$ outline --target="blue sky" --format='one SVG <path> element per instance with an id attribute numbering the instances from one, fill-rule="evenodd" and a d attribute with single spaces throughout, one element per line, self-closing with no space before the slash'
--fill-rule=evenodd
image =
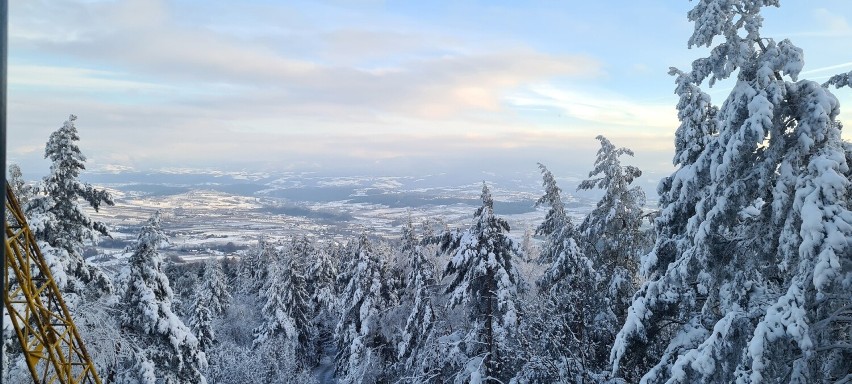
<path id="1" fill-rule="evenodd" d="M 48 135 L 72 113 L 77 114 L 82 146 L 93 169 L 221 168 L 226 169 L 293 170 L 358 173 L 476 172 L 505 170 L 537 172 L 535 162 L 547 163 L 556 174 L 579 174 L 591 168 L 598 133 L 637 152 L 633 162 L 646 171 L 650 182 L 671 170 L 672 138 L 677 125 L 673 79 L 665 74 L 670 66 L 685 68 L 707 50 L 686 48 L 692 26 L 686 19 L 689 1 L 286 1 L 10 1 L 9 158 L 31 172 L 46 172 L 42 150 Z M 852 70 L 852 1 L 789 1 L 765 12 L 764 37 L 789 38 L 806 52 L 803 78 L 823 80 L 833 74 Z M 723 82 L 710 90 L 715 102 L 721 103 L 730 85 Z M 852 90 L 836 90 L 842 106 L 852 104 Z"/>

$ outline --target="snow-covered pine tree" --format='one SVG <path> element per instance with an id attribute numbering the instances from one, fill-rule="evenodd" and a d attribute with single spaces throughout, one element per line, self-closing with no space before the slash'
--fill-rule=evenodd
<path id="1" fill-rule="evenodd" d="M 608 382 L 607 359 L 612 340 L 611 325 L 611 312 L 600 288 L 600 277 L 593 268 L 590 259 L 584 257 L 575 259 L 566 258 L 560 261 L 560 268 L 567 272 L 564 277 L 546 289 L 540 286 L 539 294 L 524 301 L 526 315 L 519 331 L 522 347 L 518 359 L 524 362 L 511 382 L 519 384 L 530 383 L 598 383 Z"/>
<path id="2" fill-rule="evenodd" d="M 230 304 L 231 298 L 227 281 L 223 271 L 221 261 L 215 258 L 210 258 L 204 264 L 203 274 L 200 283 L 196 289 L 196 301 L 201 300 L 206 308 L 211 311 L 211 316 L 217 317 L 222 315 L 227 309 Z"/>
<path id="3" fill-rule="evenodd" d="M 833 84 L 836 88 L 847 87 L 852 87 L 852 71 L 848 72 L 835 75 L 829 78 L 829 80 L 822 85 L 827 88 Z"/>
<path id="4" fill-rule="evenodd" d="M 651 276 L 652 272 L 665 267 L 684 251 L 687 220 L 695 214 L 695 209 L 700 195 L 699 190 L 710 183 L 709 169 L 696 161 L 701 153 L 718 132 L 716 115 L 719 109 L 711 103 L 710 96 L 691 80 L 691 74 L 672 68 L 668 73 L 676 77 L 676 93 L 679 97 L 677 108 L 680 124 L 675 133 L 675 152 L 673 163 L 681 168 L 672 175 L 662 179 L 657 189 L 661 211 L 654 221 L 654 227 L 656 235 L 656 242 L 651 253 L 641 259 L 640 273 L 645 276 Z"/>
<path id="5" fill-rule="evenodd" d="M 12 163 L 8 167 L 8 177 L 7 182 L 11 188 L 21 207 L 25 207 L 31 198 L 34 192 L 33 187 L 24 180 L 22 172 L 20 168 L 17 164 Z"/>
<path id="6" fill-rule="evenodd" d="M 299 367 L 297 363 L 298 359 L 288 339 L 282 338 L 273 338 L 255 348 L 247 348 L 226 342 L 218 343 L 213 350 L 208 378 L 210 382 L 221 383 L 228 383 L 299 384 L 321 384 L 310 370 Z"/>
<path id="7" fill-rule="evenodd" d="M 587 257 L 575 239 L 579 235 L 564 211 L 559 189 L 551 172 L 543 165 L 539 164 L 542 173 L 545 192 L 536 205 L 551 207 L 536 233 L 545 235 L 542 257 L 552 263 L 537 282 L 539 294 L 528 306 L 530 312 L 521 328 L 526 348 L 525 364 L 514 379 L 517 383 L 550 382 L 594 382 L 603 380 L 605 376 L 602 372 L 605 368 L 613 330 L 617 325 L 607 299 L 607 292 L 599 290 L 602 276 L 596 272 L 591 259 Z"/>
<path id="8" fill-rule="evenodd" d="M 761 36 L 762 7 L 779 5 L 777 1 L 701 0 L 687 15 L 696 26 L 688 46 L 709 46 L 710 54 L 694 61 L 690 72 L 672 71 L 677 77 L 681 126 L 678 131 L 676 172 L 662 183 L 661 215 L 656 224 L 661 238 L 641 263 L 649 279 L 638 291 L 611 353 L 613 368 L 631 378 L 631 370 L 644 375 L 642 382 L 690 383 L 695 382 L 844 382 L 852 378 L 852 348 L 848 320 L 852 303 L 852 213 L 850 209 L 850 146 L 841 141 L 837 99 L 821 84 L 797 78 L 803 66 L 803 52 L 787 40 L 779 41 Z M 731 78 L 734 88 L 718 111 L 698 88 L 708 78 L 709 84 Z"/>
<path id="9" fill-rule="evenodd" d="M 212 312 L 207 306 L 205 301 L 197 298 L 193 305 L 190 321 L 191 328 L 198 342 L 198 346 L 201 351 L 207 352 L 214 344 L 216 340 L 212 322 L 213 318 Z"/>
<path id="10" fill-rule="evenodd" d="M 190 313 L 190 324 L 195 335 L 199 342 L 199 346 L 202 351 L 208 351 L 215 341 L 215 334 L 212 323 L 214 318 L 222 316 L 230 304 L 231 298 L 220 261 L 215 258 L 211 258 L 204 262 L 202 279 L 200 283 L 194 288 L 195 292 Z"/>
<path id="11" fill-rule="evenodd" d="M 645 198 L 644 193 L 639 186 L 630 187 L 634 180 L 642 175 L 641 171 L 635 166 L 622 166 L 619 157 L 624 155 L 633 156 L 633 151 L 625 147 L 617 148 L 604 136 L 600 135 L 595 138 L 600 141 L 601 147 L 598 151 L 593 170 L 589 172 L 589 179 L 583 180 L 578 186 L 577 190 L 603 189 L 604 195 L 598 203 L 592 213 L 588 215 L 580 226 L 581 231 L 586 238 L 596 236 L 600 238 L 600 244 L 593 244 L 604 252 L 614 253 L 624 249 L 636 249 L 634 243 L 638 242 L 639 230 Z"/>
<path id="12" fill-rule="evenodd" d="M 205 354 L 200 348 L 198 340 L 189 329 L 172 310 L 172 301 L 173 293 L 162 267 L 162 258 L 157 248 L 168 240 L 160 225 L 159 213 L 155 213 L 143 226 L 139 234 L 130 260 L 127 288 L 122 300 L 123 312 L 121 318 L 122 326 L 129 331 L 139 351 L 131 365 L 139 367 L 138 374 L 127 378 L 130 382 L 153 383 L 157 380 L 166 383 L 207 383 L 201 371 L 206 369 L 207 363 Z"/>
<path id="13" fill-rule="evenodd" d="M 266 280 L 267 276 L 267 266 L 273 262 L 277 253 L 273 244 L 269 242 L 265 237 L 260 237 L 254 249 L 250 250 L 246 256 L 242 258 L 238 270 L 238 285 L 239 292 L 253 294 L 259 293 L 259 292 Z"/>
<path id="14" fill-rule="evenodd" d="M 401 303 L 402 297 L 406 289 L 407 264 L 406 260 L 401 259 L 395 249 L 390 242 L 382 240 L 373 243 L 374 249 L 382 259 L 382 273 L 384 280 L 382 295 L 385 298 L 387 307 L 398 307 Z"/>
<path id="15" fill-rule="evenodd" d="M 372 383 L 381 381 L 385 364 L 383 350 L 387 348 L 387 341 L 383 334 L 381 327 L 382 312 L 386 306 L 387 298 L 382 296 L 385 291 L 383 273 L 385 269 L 381 255 L 375 253 L 365 233 L 358 237 L 357 243 L 349 247 L 351 253 L 355 253 L 348 258 L 352 261 L 350 267 L 341 274 L 343 279 L 348 282 L 340 297 L 341 317 L 336 327 L 334 338 L 337 344 L 336 371 L 339 383 Z"/>
<path id="16" fill-rule="evenodd" d="M 301 365 L 308 362 L 309 341 L 313 339 L 316 333 L 312 321 L 312 308 L 305 278 L 305 266 L 300 255 L 288 254 L 282 256 L 268 266 L 267 279 L 261 292 L 261 298 L 266 301 L 260 312 L 264 323 L 254 330 L 255 338 L 253 344 L 256 347 L 279 335 L 288 340 L 295 349 L 295 354 L 302 357 Z"/>
<path id="17" fill-rule="evenodd" d="M 481 196 L 482 206 L 475 211 L 473 223 L 469 229 L 455 236 L 447 236 L 442 249 L 452 255 L 443 275 L 453 277 L 445 291 L 450 295 L 450 305 L 467 307 L 469 315 L 469 339 L 473 341 L 467 347 L 471 360 L 459 375 L 464 376 L 459 380 L 497 380 L 505 382 L 511 377 L 513 358 L 512 350 L 520 316 L 516 301 L 521 280 L 513 258 L 518 257 L 517 247 L 507 235 L 510 229 L 507 221 L 494 215 L 492 195 L 484 182 Z"/>
<path id="18" fill-rule="evenodd" d="M 593 210 L 586 217 L 579 227 L 586 255 L 594 261 L 595 268 L 608 280 L 602 288 L 606 290 L 614 314 L 619 322 L 623 321 L 632 296 L 636 289 L 634 282 L 638 268 L 639 256 L 645 241 L 641 226 L 645 196 L 640 186 L 630 186 L 642 173 L 636 166 L 622 166 L 619 157 L 623 155 L 633 156 L 632 150 L 623 147 L 617 148 L 603 136 L 599 135 L 595 138 L 600 141 L 601 147 L 598 151 L 593 170 L 589 174 L 590 178 L 582 181 L 577 190 L 603 189 L 604 195 Z M 617 325 L 613 319 L 611 332 L 615 333 Z"/>
<path id="19" fill-rule="evenodd" d="M 76 143 L 79 139 L 75 124 L 76 116 L 71 115 L 67 121 L 56 131 L 51 134 L 45 148 L 45 157 L 51 161 L 50 173 L 36 188 L 35 193 L 24 208 L 28 217 L 28 222 L 36 239 L 42 243 L 42 249 L 47 259 L 54 277 L 61 289 L 77 293 L 82 293 L 86 285 L 98 292 L 110 292 L 112 288 L 110 280 L 100 269 L 85 262 L 80 251 L 86 241 L 95 241 L 98 235 L 109 236 L 106 224 L 91 219 L 85 212 L 79 200 L 83 201 L 97 211 L 104 204 L 113 205 L 112 197 L 107 191 L 95 188 L 79 180 L 80 172 L 85 169 L 86 158 Z"/>
<path id="20" fill-rule="evenodd" d="M 429 287 L 435 284 L 434 267 L 424 251 L 415 234 L 413 225 L 410 218 L 404 227 L 401 242 L 401 255 L 408 263 L 408 285 L 411 289 L 412 300 L 411 309 L 402 332 L 397 348 L 397 357 L 401 365 L 401 371 L 405 373 L 405 377 L 417 381 L 424 381 L 419 378 L 428 372 L 415 372 L 421 359 L 418 355 L 421 349 L 425 347 L 428 340 L 434 337 L 433 332 L 436 320 L 432 302 L 432 293 Z"/>
<path id="21" fill-rule="evenodd" d="M 336 261 L 330 257 L 336 244 L 332 243 L 322 247 L 316 247 L 315 252 L 307 261 L 307 275 L 306 280 L 310 297 L 311 307 L 312 324 L 316 332 L 316 336 L 312 341 L 312 350 L 317 358 L 331 360 L 334 346 L 333 333 L 339 319 L 337 312 L 337 288 L 336 284 L 338 272 Z"/>
<path id="22" fill-rule="evenodd" d="M 337 244 L 332 250 L 331 254 L 333 259 L 337 261 L 340 268 L 337 276 L 336 285 L 339 291 L 348 286 L 353 275 L 352 271 L 353 267 L 358 264 L 358 256 L 360 253 L 358 249 L 359 242 L 350 240 L 341 244 Z M 361 234 L 366 235 L 366 233 Z M 343 308 L 338 309 L 343 310 Z"/>
<path id="23" fill-rule="evenodd" d="M 568 246 L 571 248 L 577 248 L 576 242 L 574 238 L 576 235 L 573 224 L 567 215 L 564 208 L 564 204 L 561 197 L 561 188 L 559 188 L 552 173 L 543 164 L 539 163 L 538 165 L 543 177 L 542 184 L 546 192 L 536 202 L 535 207 L 547 206 L 549 209 L 543 221 L 535 230 L 536 235 L 545 237 L 545 241 L 537 262 L 544 263 L 554 263 L 562 251 L 562 246 Z M 566 242 L 574 243 L 572 245 L 566 243 Z"/>
<path id="24" fill-rule="evenodd" d="M 321 312 L 331 312 L 335 304 L 335 300 L 337 296 L 337 288 L 335 284 L 338 274 L 337 265 L 331 254 L 332 254 L 332 249 L 317 249 L 312 259 L 307 261 L 308 267 L 308 271 L 307 275 L 309 291 L 313 303 L 316 310 L 315 317 L 321 315 Z"/>
<path id="25" fill-rule="evenodd" d="M 316 250 L 314 242 L 308 237 L 304 235 L 298 237 L 294 237 L 287 246 L 287 253 L 291 256 L 289 257 L 299 259 L 302 263 L 309 261 L 313 256 Z"/>
<path id="26" fill-rule="evenodd" d="M 535 243 L 533 238 L 534 234 L 534 230 L 528 226 L 530 224 L 526 224 L 521 244 L 521 251 L 524 256 L 524 260 L 528 262 L 539 259 L 540 255 L 540 251 Z"/>

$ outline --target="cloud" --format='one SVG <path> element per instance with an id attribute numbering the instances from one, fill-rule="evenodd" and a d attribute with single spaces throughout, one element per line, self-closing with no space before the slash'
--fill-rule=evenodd
<path id="1" fill-rule="evenodd" d="M 611 92 L 595 91 L 577 91 L 545 84 L 530 87 L 528 92 L 508 97 L 509 102 L 518 106 L 531 107 L 547 107 L 559 109 L 568 116 L 589 122 L 593 122 L 605 126 L 624 126 L 645 129 L 650 128 L 671 130 L 678 125 L 677 117 L 673 105 L 667 104 L 649 104 L 637 102 Z"/>
<path id="2" fill-rule="evenodd" d="M 343 128 L 339 119 L 324 120 L 282 116 L 261 121 L 251 116 L 251 110 L 199 108 L 176 105 L 118 105 L 88 98 L 44 97 L 17 91 L 11 95 L 9 145 L 17 150 L 10 154 L 14 161 L 39 160 L 47 137 L 72 112 L 79 116 L 77 123 L 81 138 L 80 145 L 92 166 L 119 165 L 142 169 L 167 166 L 211 166 L 232 167 L 236 164 L 261 164 L 285 167 L 295 164 L 311 164 L 328 169 L 383 162 L 389 164 L 412 164 L 410 168 L 449 169 L 465 163 L 493 166 L 496 157 L 507 166 L 517 163 L 546 161 L 554 164 L 578 158 L 591 158 L 596 148 L 595 135 L 602 132 L 619 144 L 630 146 L 640 154 L 659 151 L 670 152 L 672 140 L 670 133 L 637 130 L 618 131 L 589 124 L 566 127 L 551 125 L 537 127 L 527 122 L 496 117 L 434 121 L 405 117 L 357 122 Z M 256 129 L 245 129 L 244 124 L 256 124 Z"/>
<path id="3" fill-rule="evenodd" d="M 26 3 L 15 4 L 10 49 L 15 55 L 10 71 L 10 146 L 20 158 L 40 156 L 27 148 L 41 148 L 50 133 L 71 113 L 78 114 L 82 149 L 96 163 L 135 167 L 266 162 L 285 167 L 295 164 L 346 165 L 376 161 L 405 164 L 454 162 L 459 165 L 481 158 L 483 164 L 511 162 L 508 155 L 522 156 L 518 161 L 545 161 L 584 151 L 592 154 L 596 148 L 595 135 L 602 132 L 627 144 L 637 137 L 645 141 L 632 147 L 637 150 L 668 150 L 676 122 L 672 106 L 646 105 L 597 90 L 581 93 L 550 84 L 562 80 L 594 80 L 603 76 L 603 63 L 587 55 L 544 52 L 518 42 L 472 40 L 399 24 L 326 26 L 312 24 L 298 10 L 274 8 L 255 23 L 245 14 L 228 15 L 241 22 L 219 26 L 208 9 L 190 14 L 178 9 L 176 3 L 137 1 Z M 566 128 L 561 121 L 533 121 L 524 114 L 531 108 L 557 109 L 582 122 Z M 279 16 L 291 18 L 280 25 L 268 23 Z"/>
<path id="4" fill-rule="evenodd" d="M 425 50 L 429 47 L 441 46 L 447 51 L 453 51 L 452 45 L 457 43 L 448 37 L 438 36 L 436 41 L 418 33 L 405 31 L 371 28 L 346 27 L 320 33 L 316 38 L 317 42 L 324 45 L 322 57 L 334 62 L 357 65 L 374 60 L 380 63 L 384 60 L 396 61 L 396 57 L 416 57 L 420 51 Z"/>
<path id="5" fill-rule="evenodd" d="M 425 118 L 445 118 L 472 110 L 496 111 L 501 108 L 501 98 L 508 92 L 526 83 L 564 76 L 594 77 L 601 73 L 601 63 L 582 55 L 550 55 L 521 46 L 510 46 L 498 51 L 462 51 L 456 47 L 450 50 L 406 56 L 399 53 L 408 49 L 423 50 L 433 38 L 413 32 L 346 28 L 329 31 L 303 31 L 302 35 L 280 36 L 273 42 L 287 44 L 286 39 L 302 39 L 305 33 L 334 57 L 354 57 L 354 53 L 387 58 L 388 64 L 377 68 L 361 68 L 344 59 L 329 62 L 304 56 L 294 57 L 269 46 L 269 41 L 240 38 L 200 25 L 183 25 L 166 5 L 158 1 L 130 1 L 83 4 L 61 3 L 60 12 L 36 8 L 28 9 L 30 19 L 21 16 L 12 38 L 13 48 L 69 57 L 81 64 L 73 68 L 53 68 L 56 87 L 80 85 L 84 80 L 91 86 L 104 85 L 110 87 L 133 86 L 138 84 L 123 84 L 114 78 L 107 84 L 102 72 L 87 69 L 86 65 L 109 66 L 120 72 L 135 73 L 171 86 L 203 92 L 212 86 L 226 84 L 236 88 L 236 92 L 222 97 L 239 103 L 239 99 L 263 104 L 262 98 L 278 104 L 291 106 L 290 110 L 332 113 L 336 110 L 364 109 L 381 113 L 410 114 Z M 33 77 L 19 71 L 11 73 L 13 82 L 31 82 Z M 39 28 L 46 20 L 34 16 L 40 11 L 47 16 L 51 25 L 66 25 L 43 31 Z M 69 75 L 64 83 L 59 75 Z"/>
<path id="6" fill-rule="evenodd" d="M 826 77 L 830 77 L 838 72 L 848 68 L 852 68 L 852 62 L 846 62 L 838 64 L 831 65 L 813 69 L 810 69 L 806 71 L 802 71 L 800 75 L 809 75 L 821 73 L 830 72 Z"/>
<path id="7" fill-rule="evenodd" d="M 817 23 L 817 25 L 820 25 L 824 27 L 823 33 L 827 36 L 847 36 L 852 35 L 852 28 L 844 16 L 824 8 L 818 8 L 813 11 L 813 16 Z"/>
<path id="8" fill-rule="evenodd" d="M 66 88 L 105 91 L 154 90 L 158 89 L 163 90 L 169 88 L 167 85 L 148 82 L 135 81 L 122 78 L 125 74 L 108 71 L 82 68 L 47 66 L 43 65 L 24 65 L 12 63 L 8 68 L 9 87 Z"/>
<path id="9" fill-rule="evenodd" d="M 811 22 L 807 25 L 812 25 L 816 28 L 807 30 L 790 30 L 792 24 L 800 25 L 800 19 L 794 18 L 786 20 L 779 19 L 774 22 L 781 22 L 776 26 L 776 30 L 784 32 L 782 36 L 787 37 L 822 38 L 840 38 L 852 36 L 852 27 L 847 20 L 842 14 L 842 12 L 834 11 L 824 8 L 815 8 L 811 9 L 803 9 L 802 12 L 810 12 Z"/>

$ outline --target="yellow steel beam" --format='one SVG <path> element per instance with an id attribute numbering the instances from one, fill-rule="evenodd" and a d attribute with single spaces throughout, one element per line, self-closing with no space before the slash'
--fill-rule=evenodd
<path id="1" fill-rule="evenodd" d="M 4 304 L 25 356 L 25 360 L 35 383 L 88 384 L 101 384 L 98 375 L 47 264 L 27 224 L 22 211 L 12 191 L 7 184 L 6 188 L 5 249 Z"/>

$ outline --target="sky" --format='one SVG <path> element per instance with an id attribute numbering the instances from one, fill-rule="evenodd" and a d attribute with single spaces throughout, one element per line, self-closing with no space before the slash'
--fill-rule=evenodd
<path id="1" fill-rule="evenodd" d="M 623 160 L 645 170 L 649 184 L 672 170 L 673 137 L 677 124 L 673 78 L 667 74 L 669 67 L 686 68 L 707 49 L 686 49 L 692 27 L 685 15 L 694 4 L 684 0 L 580 1 L 382 1 L 378 0 L 256 1 L 188 0 L 70 1 L 10 0 L 8 161 L 19 163 L 31 179 L 48 172 L 42 155 L 47 137 L 74 113 L 90 170 L 145 170 L 181 168 L 380 174 L 409 174 L 441 172 L 478 175 L 483 172 L 537 171 L 536 162 L 547 164 L 555 174 L 574 175 L 591 170 L 599 134 L 636 152 L 635 158 Z M 784 1 L 779 9 L 766 9 L 763 37 L 789 39 L 804 50 L 805 66 L 801 78 L 823 81 L 833 74 L 852 70 L 852 2 L 844 0 Z M 833 90 L 841 101 L 841 122 L 852 104 L 852 89 Z M 724 100 L 731 85 L 723 82 L 708 90 L 716 104 Z"/>

